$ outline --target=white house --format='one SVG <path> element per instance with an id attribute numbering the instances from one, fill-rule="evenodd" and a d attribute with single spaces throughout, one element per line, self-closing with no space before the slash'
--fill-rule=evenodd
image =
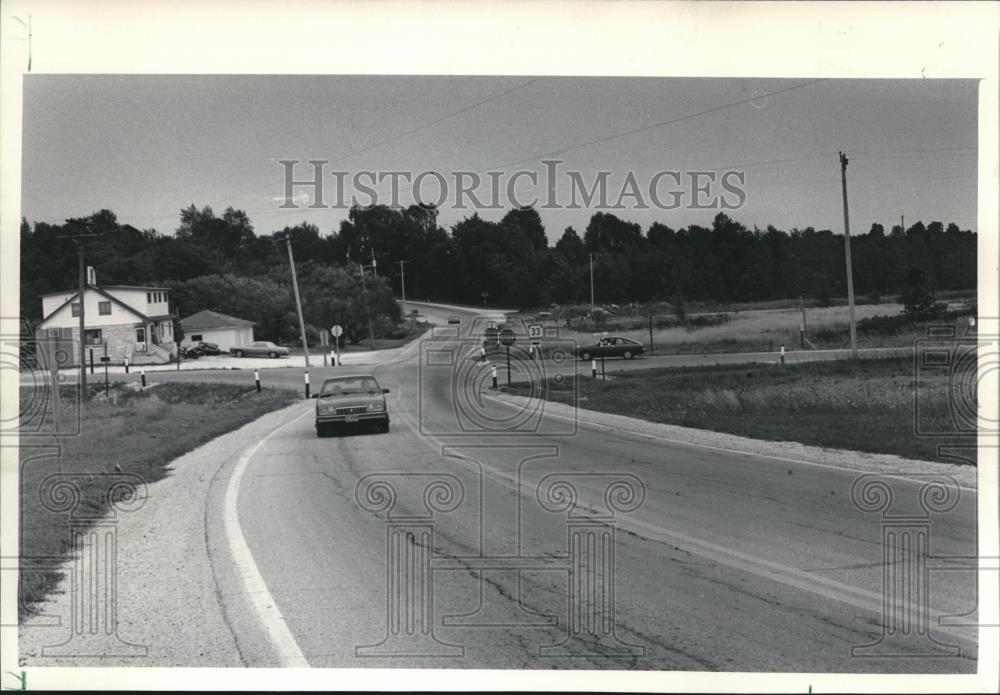
<path id="1" fill-rule="evenodd" d="M 110 358 L 111 363 L 122 364 L 126 358 L 133 364 L 154 364 L 170 362 L 177 350 L 173 334 L 174 315 L 169 311 L 169 290 L 163 287 L 131 286 L 101 286 L 87 284 L 83 297 L 85 344 L 88 350 L 93 349 L 96 359 L 106 353 Z M 69 364 L 76 365 L 78 357 L 80 300 L 78 290 L 69 290 L 42 295 L 43 319 L 37 330 L 38 337 L 71 342 L 73 347 Z"/>
<path id="2" fill-rule="evenodd" d="M 251 344 L 254 339 L 253 332 L 254 322 L 230 316 L 209 310 L 204 310 L 180 320 L 184 335 L 181 342 L 182 346 L 187 347 L 203 342 L 216 343 L 223 352 L 233 347 Z"/>

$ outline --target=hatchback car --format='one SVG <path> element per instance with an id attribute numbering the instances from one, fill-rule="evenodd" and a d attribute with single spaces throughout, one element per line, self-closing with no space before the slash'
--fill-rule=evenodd
<path id="1" fill-rule="evenodd" d="M 383 433 L 388 432 L 390 421 L 385 396 L 390 390 L 382 388 L 373 376 L 356 376 L 339 376 L 325 379 L 316 395 L 315 422 L 317 436 L 322 437 L 338 426 L 357 424 L 373 424 Z"/>
<path id="2" fill-rule="evenodd" d="M 577 353 L 582 360 L 589 360 L 593 358 L 614 357 L 622 357 L 627 360 L 644 353 L 645 348 L 643 344 L 630 338 L 620 337 L 603 337 L 595 344 L 578 347 Z"/>

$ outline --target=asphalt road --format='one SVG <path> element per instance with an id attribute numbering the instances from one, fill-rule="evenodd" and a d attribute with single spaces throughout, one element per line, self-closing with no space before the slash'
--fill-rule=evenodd
<path id="1" fill-rule="evenodd" d="M 975 612 L 976 492 L 962 488 L 953 499 L 926 494 L 924 502 L 951 510 L 921 517 L 921 480 L 893 478 L 851 500 L 858 472 L 689 445 L 582 425 L 546 412 L 541 401 L 518 407 L 479 396 L 488 389 L 489 367 L 477 361 L 465 338 L 481 318 L 466 309 L 461 327 L 442 326 L 383 366 L 311 369 L 314 390 L 325 374 L 371 372 L 390 390 L 391 433 L 357 432 L 317 439 L 308 403 L 289 411 L 283 426 L 255 442 L 223 474 L 206 510 L 210 536 L 225 533 L 212 560 L 231 631 L 248 666 L 606 669 L 808 672 L 969 673 L 976 671 Z M 252 371 L 158 373 L 155 379 L 252 381 Z M 302 388 L 301 369 L 273 369 L 261 373 L 269 387 Z M 929 573 L 913 563 L 908 543 L 930 543 Z M 932 610 L 930 634 L 911 621 L 924 597 Z M 515 379 L 538 377 L 538 364 L 514 360 Z M 546 363 L 547 373 L 579 369 L 579 362 Z M 876 509 L 885 489 L 891 491 L 889 518 Z M 883 583 L 897 590 L 888 603 L 884 600 Z"/>

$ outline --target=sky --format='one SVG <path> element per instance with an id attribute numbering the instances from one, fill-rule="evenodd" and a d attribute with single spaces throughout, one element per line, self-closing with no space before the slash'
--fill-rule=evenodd
<path id="1" fill-rule="evenodd" d="M 477 172 L 485 181 L 477 191 L 486 204 L 491 203 L 487 171 L 500 171 L 502 209 L 477 210 L 485 219 L 499 219 L 511 205 L 547 195 L 544 158 L 558 159 L 555 202 L 570 203 L 570 170 L 590 189 L 600 171 L 607 171 L 608 207 L 616 202 L 631 171 L 645 207 L 633 196 L 622 199 L 622 209 L 590 207 L 538 209 L 553 243 L 568 225 L 582 233 L 594 211 L 610 212 L 648 228 L 655 221 L 677 228 L 693 224 L 709 225 L 719 210 L 750 227 L 844 229 L 838 151 L 847 154 L 851 230 L 861 234 L 877 221 L 889 229 L 901 220 L 955 222 L 963 229 L 976 229 L 977 82 L 970 80 L 811 80 L 599 77 L 27 75 L 24 84 L 22 215 L 30 221 L 57 223 L 104 208 L 114 211 L 120 222 L 169 234 L 177 228 L 180 208 L 211 206 L 218 215 L 229 205 L 247 211 L 259 235 L 307 220 L 325 233 L 336 230 L 347 209 L 304 207 L 313 201 L 311 187 L 295 187 L 297 209 L 284 209 L 284 160 L 297 160 L 295 179 L 312 179 L 310 160 L 325 160 L 324 204 L 337 202 L 332 171 L 345 171 L 345 194 L 370 198 L 351 185 L 356 171 L 442 173 L 450 193 L 438 220 L 447 228 L 476 211 L 455 208 L 455 171 Z M 514 204 L 504 194 L 512 173 L 522 170 L 539 173 L 539 186 L 518 177 Z M 702 195 L 691 192 L 691 172 L 714 171 L 716 179 Z M 720 187 L 725 171 L 742 173 L 728 181 L 745 193 L 745 198 Z M 661 203 L 680 202 L 676 209 L 657 209 L 648 192 L 655 181 Z M 437 180 L 425 176 L 425 199 L 437 198 Z M 380 202 L 391 202 L 389 179 L 376 187 Z M 402 182 L 398 203 L 412 203 L 411 186 Z"/>

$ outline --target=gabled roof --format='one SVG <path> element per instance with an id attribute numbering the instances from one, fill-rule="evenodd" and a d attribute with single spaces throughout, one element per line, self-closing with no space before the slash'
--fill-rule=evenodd
<path id="1" fill-rule="evenodd" d="M 248 327 L 256 324 L 251 321 L 230 316 L 206 309 L 180 320 L 180 323 L 185 332 L 196 330 L 203 330 L 216 328 Z"/>
<path id="2" fill-rule="evenodd" d="M 120 289 L 131 290 L 154 291 L 169 291 L 170 288 L 158 286 L 140 286 L 118 285 L 103 285 L 103 289 Z M 58 292 L 51 292 L 40 295 L 43 297 L 47 297 L 66 294 L 70 292 L 74 293 L 74 296 L 77 292 L 76 288 Z M 97 288 L 93 285 L 88 285 L 88 287 Z"/>
<path id="3" fill-rule="evenodd" d="M 145 321 L 150 320 L 147 316 L 97 286 L 91 285 L 85 285 L 85 291 L 92 290 L 106 298 L 115 304 Z M 75 292 L 72 296 L 43 319 L 42 324 L 60 311 L 79 297 L 79 292 Z"/>

